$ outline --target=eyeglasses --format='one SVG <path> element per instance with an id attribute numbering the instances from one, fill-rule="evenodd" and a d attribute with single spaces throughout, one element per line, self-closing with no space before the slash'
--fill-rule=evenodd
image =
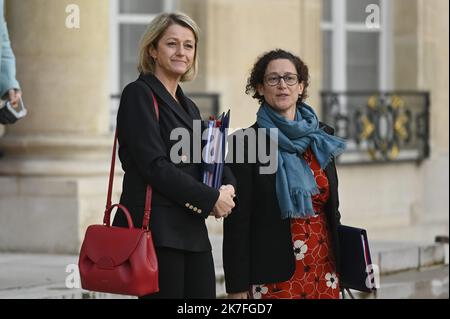
<path id="1" fill-rule="evenodd" d="M 276 74 L 269 74 L 264 76 L 264 79 L 266 83 L 270 86 L 275 86 L 279 84 L 281 80 L 282 78 L 288 86 L 292 86 L 298 83 L 299 79 L 297 74 L 287 73 L 282 76 L 279 75 L 275 73 Z"/>

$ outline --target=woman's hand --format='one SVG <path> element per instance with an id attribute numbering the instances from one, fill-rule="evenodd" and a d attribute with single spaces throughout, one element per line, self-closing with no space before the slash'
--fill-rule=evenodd
<path id="1" fill-rule="evenodd" d="M 8 92 L 9 98 L 11 105 L 15 108 L 17 108 L 19 103 L 19 99 L 21 98 L 21 94 L 22 94 L 20 90 L 10 89 Z"/>
<path id="2" fill-rule="evenodd" d="M 228 294 L 227 298 L 230 299 L 248 299 L 248 293 L 246 290 L 245 292 L 233 293 Z"/>
<path id="3" fill-rule="evenodd" d="M 235 190 L 233 185 L 229 184 L 225 185 L 222 185 L 219 190 L 229 190 L 233 195 L 234 198 L 235 194 Z"/>
<path id="4" fill-rule="evenodd" d="M 214 216 L 217 218 L 226 217 L 230 214 L 235 205 L 233 198 L 235 197 L 234 191 L 234 187 L 231 185 L 222 185 L 220 189 L 219 190 L 220 194 L 218 199 L 213 209 Z"/>

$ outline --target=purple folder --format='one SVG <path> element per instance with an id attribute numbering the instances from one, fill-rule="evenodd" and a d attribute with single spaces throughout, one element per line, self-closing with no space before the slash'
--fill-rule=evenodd
<path id="1" fill-rule="evenodd" d="M 203 121 L 203 128 L 207 131 L 206 135 L 207 137 L 202 146 L 203 151 L 202 162 L 202 175 L 203 183 L 218 190 L 222 184 L 223 166 L 224 168 L 227 138 L 227 134 L 229 126 L 230 114 L 230 110 L 226 114 L 222 113 L 218 119 L 211 118 L 207 121 Z"/>

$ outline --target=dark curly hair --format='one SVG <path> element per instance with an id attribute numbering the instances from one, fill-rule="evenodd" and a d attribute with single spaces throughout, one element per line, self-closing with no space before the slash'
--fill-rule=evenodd
<path id="1" fill-rule="evenodd" d="M 250 77 L 247 79 L 247 83 L 245 93 L 250 95 L 251 94 L 253 98 L 258 99 L 260 103 L 264 103 L 264 96 L 260 95 L 257 90 L 257 85 L 264 85 L 264 77 L 268 64 L 272 61 L 278 59 L 286 59 L 292 62 L 296 69 L 297 73 L 299 77 L 299 83 L 303 82 L 304 88 L 302 93 L 300 97 L 299 97 L 302 102 L 308 97 L 307 92 L 307 88 L 309 85 L 309 73 L 307 65 L 297 56 L 287 51 L 280 49 L 276 49 L 265 53 L 258 58 L 252 69 Z"/>

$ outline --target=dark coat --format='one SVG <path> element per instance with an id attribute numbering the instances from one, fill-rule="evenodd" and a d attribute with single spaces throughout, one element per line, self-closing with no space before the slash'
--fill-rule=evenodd
<path id="1" fill-rule="evenodd" d="M 231 293 L 247 291 L 252 284 L 263 284 L 281 282 L 288 280 L 293 276 L 295 269 L 295 257 L 293 252 L 290 219 L 281 219 L 281 214 L 276 194 L 276 174 L 260 174 L 259 169 L 262 165 L 256 158 L 256 163 L 248 163 L 248 154 L 245 154 L 244 164 L 236 163 L 236 157 L 230 166 L 237 179 L 237 189 L 236 206 L 233 212 L 224 222 L 223 261 L 227 293 Z M 329 180 L 330 196 L 325 208 L 325 212 L 336 262 L 339 266 L 339 256 L 337 236 L 337 226 L 340 221 L 338 194 L 338 181 L 334 160 L 324 169 Z M 236 138 L 245 135 L 245 131 L 237 131 L 231 138 L 234 146 L 233 151 L 236 151 Z M 329 134 L 333 134 L 333 128 L 321 125 L 322 129 Z M 244 149 L 248 150 L 248 142 L 244 142 Z M 251 128 L 257 131 L 258 127 L 256 123 Z M 266 145 L 271 142 L 266 134 Z"/>
<path id="2" fill-rule="evenodd" d="M 146 185 L 150 184 L 153 188 L 152 209 L 150 225 L 155 245 L 191 251 L 206 251 L 211 249 L 205 223 L 219 196 L 219 191 L 201 183 L 201 164 L 193 163 L 192 140 L 200 138 L 193 128 L 193 120 L 200 120 L 200 113 L 193 101 L 186 97 L 179 86 L 176 93 L 179 104 L 154 75 L 140 75 L 137 80 L 126 86 L 122 94 L 117 117 L 117 123 L 120 159 L 124 173 L 123 186 L 120 202 L 130 210 L 135 227 L 141 227 L 145 201 Z M 189 132 L 191 149 L 182 154 L 183 161 L 175 165 L 170 158 L 170 149 L 180 140 L 170 140 L 170 133 L 177 128 L 186 128 Z M 126 227 L 127 223 L 123 213 L 117 212 L 113 225 Z M 230 170 L 225 168 L 223 184 L 237 184 Z M 152 91 L 156 98 L 159 106 L 159 120 L 157 119 L 152 96 Z"/>

